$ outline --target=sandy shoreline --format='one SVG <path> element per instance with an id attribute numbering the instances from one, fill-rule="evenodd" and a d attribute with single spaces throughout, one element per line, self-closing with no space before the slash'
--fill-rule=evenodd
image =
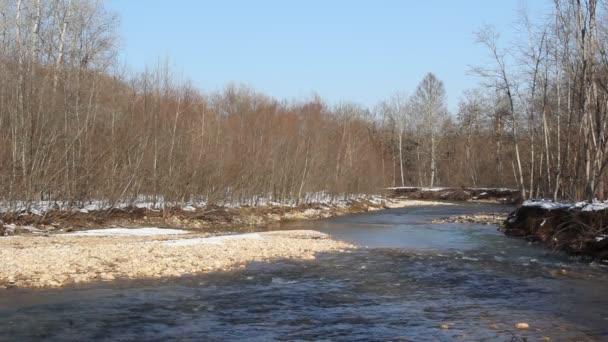
<path id="1" fill-rule="evenodd" d="M 232 238 L 209 240 L 207 236 L 198 234 L 153 236 L 154 237 L 120 236 L 103 237 L 63 236 L 41 237 L 7 237 L 0 239 L 0 287 L 59 287 L 69 284 L 96 281 L 108 281 L 121 278 L 153 278 L 172 277 L 232 269 L 245 266 L 248 262 L 284 259 L 314 259 L 316 253 L 327 252 L 339 252 L 355 247 L 344 242 L 331 239 L 329 235 L 314 231 L 301 230 L 297 231 L 280 231 L 257 233 L 248 237 L 236 236 Z"/>

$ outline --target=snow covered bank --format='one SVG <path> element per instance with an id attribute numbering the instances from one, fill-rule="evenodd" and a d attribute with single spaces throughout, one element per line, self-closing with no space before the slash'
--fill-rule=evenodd
<path id="1" fill-rule="evenodd" d="M 225 208 L 256 207 L 269 206 L 294 207 L 305 204 L 311 204 L 345 206 L 354 201 L 365 200 L 379 205 L 385 200 L 382 196 L 362 194 L 332 194 L 325 192 L 306 193 L 300 200 L 295 199 L 279 201 L 267 196 L 254 196 L 249 199 L 232 199 L 210 202 L 206 199 L 178 202 L 165 200 L 160 196 L 140 196 L 135 199 L 111 202 L 103 200 L 91 200 L 77 203 L 61 201 L 40 201 L 28 202 L 22 201 L 0 202 L 0 214 L 12 213 L 24 215 L 28 214 L 41 216 L 47 213 L 57 211 L 88 213 L 100 211 L 107 211 L 113 209 L 127 209 L 131 208 L 151 210 L 176 209 L 192 212 L 205 208 L 211 205 Z"/>
<path id="2" fill-rule="evenodd" d="M 203 230 L 213 233 L 225 231 L 226 227 L 267 225 L 275 222 L 326 218 L 345 214 L 385 208 L 386 198 L 374 195 L 356 194 L 333 195 L 326 192 L 306 193 L 300 200 L 275 201 L 271 197 L 255 196 L 249 199 L 229 199 L 211 203 L 204 199 L 193 201 L 179 202 L 165 201 L 161 196 L 141 196 L 136 199 L 112 202 L 98 200 L 75 203 L 58 201 L 46 201 L 26 202 L 22 201 L 0 202 L 0 236 L 27 234 L 37 234 L 44 235 L 60 232 L 68 232 L 107 227 L 134 227 L 149 226 Z M 93 232 L 77 234 L 99 234 Z"/>
<path id="3" fill-rule="evenodd" d="M 41 234 L 67 233 L 76 231 L 75 236 L 83 236 L 115 234 L 168 234 L 169 231 L 154 231 L 108 230 L 104 227 L 164 227 L 176 229 L 184 229 L 215 234 L 228 231 L 237 232 L 245 227 L 264 226 L 279 222 L 319 219 L 368 211 L 409 206 L 446 205 L 442 202 L 390 199 L 377 196 L 345 196 L 338 199 L 319 193 L 316 197 L 309 196 L 309 200 L 314 200 L 319 202 L 288 205 L 276 205 L 269 202 L 263 205 L 251 206 L 225 206 L 211 205 L 201 206 L 191 204 L 187 206 L 158 211 L 157 206 L 143 203 L 139 206 L 126 207 L 119 209 L 98 210 L 100 206 L 91 204 L 82 210 L 68 211 L 53 209 L 46 205 L 41 206 L 51 211 L 18 212 L 0 214 L 0 235 Z M 94 231 L 103 227 L 104 231 Z"/>
<path id="4" fill-rule="evenodd" d="M 458 188 L 436 187 L 395 187 L 386 189 L 389 193 L 389 197 L 398 198 L 403 198 L 421 200 L 434 200 L 457 201 L 477 201 L 512 204 L 521 203 L 521 193 L 519 190 L 504 188 Z"/>
<path id="5" fill-rule="evenodd" d="M 506 235 L 525 238 L 532 241 L 536 241 L 554 250 L 563 250 L 571 254 L 587 256 L 599 259 L 608 259 L 608 241 L 605 237 L 608 230 L 608 202 L 555 202 L 547 200 L 525 201 L 522 206 L 509 215 L 502 229 Z"/>
<path id="6" fill-rule="evenodd" d="M 595 200 L 591 202 L 582 201 L 580 202 L 557 202 L 550 200 L 527 200 L 521 205 L 528 207 L 537 207 L 548 210 L 556 210 L 560 209 L 573 210 L 578 210 L 586 212 L 596 211 L 600 211 L 608 209 L 608 201 L 599 201 Z"/>

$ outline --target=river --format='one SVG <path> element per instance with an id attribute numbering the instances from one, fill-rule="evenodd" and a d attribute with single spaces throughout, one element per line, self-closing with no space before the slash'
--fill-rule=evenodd
<path id="1" fill-rule="evenodd" d="M 315 221 L 298 222 L 272 227 L 283 229 L 314 229 L 329 233 L 338 238 L 367 247 L 345 253 L 319 255 L 315 261 L 285 261 L 252 264 L 244 270 L 162 280 L 138 280 L 91 284 L 44 290 L 18 289 L 0 290 L 0 340 L 13 341 L 86 341 L 90 340 L 209 341 L 237 340 L 258 341 L 278 340 L 407 341 L 571 341 L 608 341 L 608 268 L 605 264 L 578 261 L 517 239 L 505 237 L 492 226 L 469 224 L 430 224 L 431 219 L 457 214 L 504 211 L 510 208 L 490 205 L 458 205 L 393 209 Z M 521 322 L 529 323 L 530 329 L 518 330 L 514 325 Z"/>

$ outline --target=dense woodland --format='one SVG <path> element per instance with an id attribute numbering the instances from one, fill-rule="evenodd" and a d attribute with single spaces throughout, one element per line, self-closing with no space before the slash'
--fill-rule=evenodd
<path id="1" fill-rule="evenodd" d="M 430 72 L 415 89 L 403 89 L 371 109 L 350 102 L 332 106 L 316 95 L 296 102 L 282 101 L 244 86 L 229 85 L 217 93 L 197 89 L 162 60 L 140 73 L 128 72 L 117 60 L 117 17 L 106 9 L 100 0 L 0 0 L 0 200 L 56 200 L 79 202 L 96 199 L 112 201 L 133 199 L 142 196 L 174 201 L 202 199 L 212 202 L 249 200 L 260 196 L 277 200 L 306 200 L 307 194 L 323 191 L 333 194 L 358 193 L 377 193 L 381 188 L 401 185 L 432 186 L 512 187 L 521 189 L 527 197 L 583 199 L 606 198 L 606 166 L 608 162 L 608 11 L 604 0 L 555 0 L 552 12 L 541 18 L 529 18 L 523 11 L 517 21 L 522 37 L 518 42 L 503 42 L 492 27 L 481 27 L 474 37 L 487 50 L 488 63 L 472 68 L 471 73 L 479 77 L 479 87 L 463 94 L 457 112 L 448 113 L 443 82 Z"/>

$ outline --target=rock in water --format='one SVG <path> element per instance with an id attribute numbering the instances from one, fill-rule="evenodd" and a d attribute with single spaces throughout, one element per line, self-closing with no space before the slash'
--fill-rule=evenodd
<path id="1" fill-rule="evenodd" d="M 529 328 L 529 324 L 525 323 L 518 323 L 514 326 L 518 329 L 527 329 Z"/>

